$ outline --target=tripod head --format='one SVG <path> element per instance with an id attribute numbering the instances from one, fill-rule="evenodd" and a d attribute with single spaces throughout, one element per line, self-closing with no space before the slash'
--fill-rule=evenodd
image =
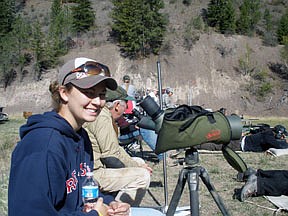
<path id="1" fill-rule="evenodd" d="M 197 149 L 193 147 L 192 147 L 188 149 L 185 149 L 185 155 L 184 157 L 176 158 L 177 160 L 177 164 L 184 165 L 187 167 L 194 167 L 194 166 L 199 164 L 199 153 Z"/>
<path id="2" fill-rule="evenodd" d="M 190 148 L 185 151 L 185 157 L 184 159 L 185 165 L 189 166 L 193 166 L 192 167 L 198 164 L 199 164 L 199 154 L 197 149 L 193 147 Z"/>

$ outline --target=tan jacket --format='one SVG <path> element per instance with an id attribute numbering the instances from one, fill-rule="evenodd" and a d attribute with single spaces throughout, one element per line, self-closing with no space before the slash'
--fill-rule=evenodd
<path id="1" fill-rule="evenodd" d="M 105 106 L 99 115 L 94 122 L 86 123 L 85 122 L 84 127 L 87 131 L 92 144 L 93 149 L 94 161 L 94 169 L 104 168 L 106 166 L 101 162 L 100 158 L 110 157 L 114 157 L 119 159 L 126 167 L 139 167 L 138 163 L 131 158 L 128 154 L 119 144 L 117 135 L 113 127 L 113 119 L 109 109 Z"/>

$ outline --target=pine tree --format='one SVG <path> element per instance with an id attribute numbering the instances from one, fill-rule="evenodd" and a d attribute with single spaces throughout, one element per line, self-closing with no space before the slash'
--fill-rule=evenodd
<path id="1" fill-rule="evenodd" d="M 29 46 L 30 44 L 29 37 L 31 33 L 31 29 L 27 21 L 25 20 L 20 16 L 18 16 L 15 20 L 14 24 L 12 25 L 13 29 L 10 35 L 10 38 L 12 38 L 14 42 L 13 44 L 13 48 L 15 51 L 16 55 L 13 57 L 16 64 L 19 65 L 19 70 L 21 77 L 21 81 L 23 77 L 22 71 L 25 65 L 26 61 L 25 55 L 25 51 L 30 48 Z"/>
<path id="2" fill-rule="evenodd" d="M 42 68 L 42 62 L 45 58 L 45 39 L 44 34 L 41 29 L 41 26 L 39 22 L 37 22 L 33 25 L 32 30 L 32 41 L 31 48 L 34 53 L 35 64 L 34 65 L 34 78 L 35 80 L 39 80 L 41 78 Z"/>
<path id="3" fill-rule="evenodd" d="M 12 30 L 12 26 L 15 18 L 15 0 L 1 0 L 0 3 L 0 36 L 2 36 L 5 34 L 6 34 Z"/>
<path id="4" fill-rule="evenodd" d="M 208 5 L 207 17 L 208 25 L 212 27 L 216 27 L 217 26 L 220 19 L 221 7 L 221 1 L 215 0 L 210 0 L 209 4 Z"/>
<path id="5" fill-rule="evenodd" d="M 0 54 L 1 52 L 0 58 L 0 62 L 3 70 L 0 69 L 2 79 L 4 80 L 4 86 L 7 87 L 16 76 L 20 74 L 22 81 L 22 71 L 26 62 L 25 55 L 25 51 L 29 50 L 29 26 L 26 21 L 24 21 L 19 15 L 15 19 L 11 27 L 11 31 L 7 33 L 1 37 L 0 46 L 1 47 Z"/>
<path id="6" fill-rule="evenodd" d="M 225 2 L 224 0 L 222 7 L 222 11 L 220 20 L 219 25 L 219 29 L 221 33 L 234 33 L 236 28 L 236 23 L 235 10 L 234 8 L 231 0 L 226 0 Z"/>
<path id="7" fill-rule="evenodd" d="M 166 27 L 166 21 L 163 15 L 158 11 L 164 7 L 164 4 L 162 0 L 122 0 L 124 1 L 113 0 L 114 6 L 115 6 L 112 13 L 112 17 L 114 22 L 112 26 L 113 35 L 118 41 L 124 53 L 132 57 L 145 56 L 151 53 L 157 54 L 161 46 L 165 31 Z"/>
<path id="8" fill-rule="evenodd" d="M 54 0 L 53 4 L 51 8 L 51 20 L 49 32 L 49 46 L 51 58 L 54 57 L 54 58 L 67 53 L 68 49 L 66 45 L 65 41 L 72 29 L 71 16 L 67 7 L 61 7 L 60 0 Z"/>
<path id="9" fill-rule="evenodd" d="M 15 55 L 15 51 L 12 49 L 14 44 L 14 40 L 10 37 L 10 34 L 3 35 L 5 36 L 0 37 L 0 80 L 3 84 L 4 85 L 4 89 L 14 80 L 13 67 L 13 62 L 11 62 L 11 61 Z"/>
<path id="10" fill-rule="evenodd" d="M 82 1 L 78 1 L 78 5 L 73 7 L 72 9 L 73 21 L 73 29 L 76 33 L 85 32 L 89 30 L 94 24 L 95 20 L 95 14 L 93 9 L 89 0 L 80 0 Z"/>
<path id="11" fill-rule="evenodd" d="M 208 5 L 207 21 L 208 21 L 209 26 L 214 27 L 220 31 L 222 33 L 232 33 L 235 31 L 236 25 L 235 10 L 234 8 L 231 0 L 211 0 Z"/>
<path id="12" fill-rule="evenodd" d="M 269 32 L 272 30 L 272 15 L 271 15 L 269 10 L 266 8 L 264 12 L 263 18 L 265 23 L 265 29 L 268 33 Z"/>
<path id="13" fill-rule="evenodd" d="M 244 0 L 242 5 L 240 7 L 240 16 L 238 22 L 237 20 L 238 26 L 238 32 L 242 34 L 249 35 L 250 35 L 255 31 L 257 23 L 259 22 L 261 18 L 260 5 L 260 0 Z"/>
<path id="14" fill-rule="evenodd" d="M 53 22 L 61 12 L 62 10 L 61 4 L 61 0 L 53 0 L 53 2 L 51 8 L 51 13 L 50 17 L 52 23 Z"/>
<path id="15" fill-rule="evenodd" d="M 281 17 L 278 27 L 277 31 L 277 35 L 279 43 L 284 44 L 284 37 L 288 37 L 288 9 L 285 14 Z"/>

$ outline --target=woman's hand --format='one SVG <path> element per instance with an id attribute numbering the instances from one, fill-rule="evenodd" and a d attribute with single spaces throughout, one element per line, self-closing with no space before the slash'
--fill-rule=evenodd
<path id="1" fill-rule="evenodd" d="M 129 216 L 130 212 L 130 205 L 127 203 L 112 201 L 109 205 L 109 207 L 108 212 L 109 216 Z"/>
<path id="2" fill-rule="evenodd" d="M 108 208 L 103 202 L 103 198 L 101 197 L 99 197 L 97 201 L 98 202 L 92 203 L 88 203 L 84 204 L 84 206 L 83 211 L 86 212 L 90 212 L 91 210 L 95 210 L 99 213 L 104 216 L 108 216 Z"/>

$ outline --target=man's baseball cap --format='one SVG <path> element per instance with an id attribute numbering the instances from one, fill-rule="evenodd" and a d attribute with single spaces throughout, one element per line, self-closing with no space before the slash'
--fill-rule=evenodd
<path id="1" fill-rule="evenodd" d="M 166 90 L 166 92 L 167 94 L 171 92 L 172 93 L 173 93 L 173 89 L 171 87 L 167 87 Z"/>
<path id="2" fill-rule="evenodd" d="M 134 98 L 130 96 L 128 96 L 127 92 L 120 86 L 118 86 L 116 90 L 112 91 L 114 90 L 107 89 L 106 96 L 106 101 L 112 102 L 116 100 L 123 100 L 127 101 L 130 100 L 135 101 L 135 98 Z"/>
<path id="3" fill-rule="evenodd" d="M 123 81 L 130 80 L 130 76 L 128 75 L 124 75 L 123 77 Z"/>
<path id="4" fill-rule="evenodd" d="M 60 85 L 65 85 L 71 83 L 76 86 L 83 89 L 87 89 L 92 87 L 103 81 L 106 83 L 106 87 L 112 90 L 116 90 L 117 86 L 117 83 L 111 76 L 109 68 L 107 66 L 97 62 L 95 60 L 83 57 L 78 57 L 80 58 L 71 59 L 60 68 L 58 76 L 58 81 Z"/>
<path id="5" fill-rule="evenodd" d="M 285 127 L 281 125 L 276 125 L 273 129 L 273 130 L 276 134 L 288 136 L 288 133 Z"/>

